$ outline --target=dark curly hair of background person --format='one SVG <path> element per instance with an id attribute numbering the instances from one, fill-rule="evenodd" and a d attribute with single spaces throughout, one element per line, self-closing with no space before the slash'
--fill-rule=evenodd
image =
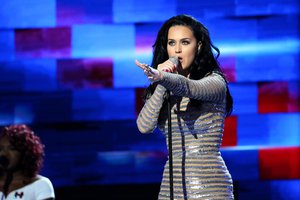
<path id="1" fill-rule="evenodd" d="M 1 134 L 0 138 L 7 136 L 8 137 L 11 144 L 15 149 L 21 153 L 20 167 L 26 177 L 33 177 L 38 174 L 40 170 L 42 167 L 44 159 L 44 146 L 41 141 L 40 138 L 36 135 L 34 133 L 27 125 L 21 124 L 19 125 L 12 125 L 5 127 L 4 128 Z"/>

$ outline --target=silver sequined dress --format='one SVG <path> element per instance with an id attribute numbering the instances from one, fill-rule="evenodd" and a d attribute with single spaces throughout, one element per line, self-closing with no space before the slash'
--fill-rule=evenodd
<path id="1" fill-rule="evenodd" d="M 179 200 L 205 199 L 206 200 L 224 200 L 233 199 L 233 192 L 232 179 L 221 156 L 220 149 L 224 127 L 226 100 L 226 84 L 224 79 L 217 73 L 213 73 L 199 80 L 192 80 L 180 75 L 163 72 L 163 80 L 159 81 L 155 91 L 149 100 L 147 100 L 137 119 L 137 124 L 141 133 L 150 133 L 157 127 L 164 133 L 168 142 L 167 134 L 168 128 L 167 113 L 166 106 L 163 106 L 164 97 L 167 89 L 171 91 L 171 114 L 173 157 L 173 177 L 174 199 Z M 169 163 L 167 162 L 164 169 L 158 200 L 165 200 L 170 199 L 169 182 Z M 203 102 L 199 105 L 190 101 L 190 98 L 200 100 Z"/>

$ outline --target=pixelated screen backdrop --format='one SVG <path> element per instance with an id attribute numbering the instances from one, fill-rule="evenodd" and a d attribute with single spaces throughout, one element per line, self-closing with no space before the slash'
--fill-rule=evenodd
<path id="1" fill-rule="evenodd" d="M 51 179 L 55 187 L 78 185 L 143 183 L 159 183 L 167 154 L 164 136 L 158 132 L 148 135 L 143 135 L 138 132 L 135 122 L 137 115 L 143 104 L 141 97 L 144 89 L 149 83 L 134 63 L 135 58 L 150 64 L 152 53 L 152 47 L 158 30 L 164 21 L 176 14 L 189 14 L 202 22 L 209 30 L 213 43 L 222 51 L 219 61 L 228 79 L 234 100 L 234 112 L 226 121 L 222 149 L 222 154 L 234 180 L 239 199 L 252 199 L 259 196 L 263 199 L 300 199 L 300 44 L 299 35 L 300 29 L 299 0 L 232 0 L 214 1 L 194 0 L 190 1 L 176 0 L 132 0 L 128 1 L 116 0 L 42 0 L 0 0 L 0 126 L 16 123 L 26 123 L 33 127 L 45 144 L 46 150 L 45 164 L 42 173 Z"/>

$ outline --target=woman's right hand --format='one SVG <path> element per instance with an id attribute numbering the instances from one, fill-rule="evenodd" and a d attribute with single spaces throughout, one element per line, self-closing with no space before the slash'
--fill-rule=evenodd
<path id="1" fill-rule="evenodd" d="M 177 73 L 177 69 L 175 64 L 171 61 L 170 60 L 169 58 L 167 61 L 166 59 L 166 61 L 162 63 L 157 66 L 157 69 L 161 71 L 173 73 Z"/>

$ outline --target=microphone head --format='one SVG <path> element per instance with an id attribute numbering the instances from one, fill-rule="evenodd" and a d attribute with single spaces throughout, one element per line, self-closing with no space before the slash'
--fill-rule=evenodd
<path id="1" fill-rule="evenodd" d="M 176 64 L 176 68 L 178 65 L 178 61 L 179 63 L 178 58 L 179 57 L 174 56 L 172 57 L 169 58 L 169 59 L 175 66 Z"/>

